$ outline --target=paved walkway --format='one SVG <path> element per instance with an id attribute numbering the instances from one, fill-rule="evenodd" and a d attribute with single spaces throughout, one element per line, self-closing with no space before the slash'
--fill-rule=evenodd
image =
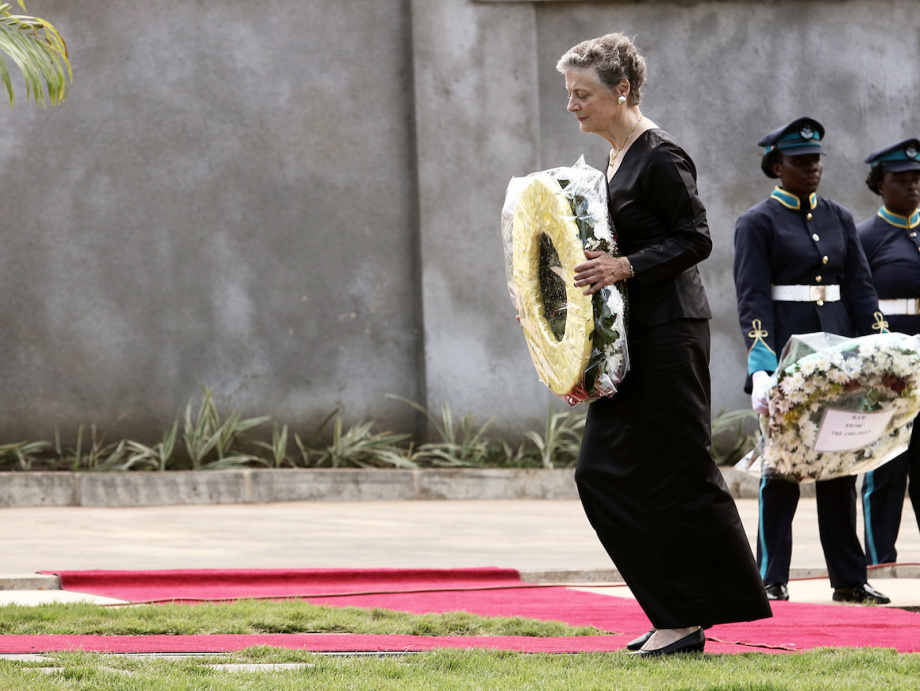
<path id="1" fill-rule="evenodd" d="M 0 508 L 3 547 L 0 568 L 0 604 L 78 597 L 74 594 L 34 590 L 21 578 L 42 570 L 242 568 L 445 568 L 494 566 L 518 569 L 527 580 L 568 582 L 593 585 L 613 581 L 612 567 L 576 500 L 441 501 L 300 502 L 294 503 L 113 508 L 65 507 Z M 920 536 L 909 503 L 905 508 L 899 547 L 899 563 L 919 565 L 870 575 L 870 581 L 901 606 L 920 606 Z M 818 538 L 814 498 L 802 498 L 794 524 L 793 577 L 822 575 L 825 568 Z M 831 588 L 825 578 L 794 581 L 789 587 L 793 600 L 830 603 Z M 757 500 L 740 498 L 737 503 L 752 545 L 756 533 Z M 628 593 L 623 586 L 604 586 L 601 591 L 619 595 Z"/>

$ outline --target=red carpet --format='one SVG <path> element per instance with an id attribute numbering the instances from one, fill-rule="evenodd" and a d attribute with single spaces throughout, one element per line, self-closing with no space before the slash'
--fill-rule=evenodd
<path id="1" fill-rule="evenodd" d="M 416 613 L 462 611 L 489 616 L 518 616 L 592 626 L 621 635 L 598 637 L 550 638 L 369 636 L 313 634 L 257 636 L 153 636 L 145 637 L 45 636 L 29 637 L 0 636 L 0 653 L 15 645 L 37 646 L 30 649 L 58 650 L 79 647 L 92 651 L 112 648 L 167 651 L 220 651 L 261 644 L 317 650 L 419 650 L 434 647 L 480 647 L 515 650 L 568 652 L 621 649 L 630 640 L 651 626 L 634 600 L 521 582 L 516 571 L 491 568 L 446 570 L 211 570 L 134 572 L 104 571 L 58 572 L 64 589 L 140 602 L 302 597 L 318 604 L 383 608 Z M 920 614 L 891 609 L 853 606 L 828 606 L 797 603 L 773 603 L 774 617 L 764 621 L 716 626 L 707 631 L 707 652 L 794 651 L 823 646 L 892 648 L 901 652 L 920 652 Z"/>
<path id="2" fill-rule="evenodd" d="M 365 569 L 266 570 L 258 569 L 209 570 L 119 571 L 47 571 L 59 575 L 62 589 L 101 595 L 134 602 L 216 600 L 224 599 L 306 597 L 322 595 L 369 594 L 397 592 L 405 593 L 420 590 L 456 590 L 502 588 L 520 588 L 522 584 L 518 572 L 510 569 L 476 568 L 472 569 Z"/>

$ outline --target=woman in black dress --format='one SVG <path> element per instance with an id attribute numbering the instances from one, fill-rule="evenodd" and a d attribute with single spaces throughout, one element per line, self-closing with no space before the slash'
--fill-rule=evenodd
<path id="1" fill-rule="evenodd" d="M 613 33 L 578 44 L 562 56 L 556 68 L 565 75 L 569 111 L 577 117 L 581 131 L 600 135 L 612 144 L 607 172 L 610 216 L 623 256 L 615 258 L 603 252 L 586 252 L 587 261 L 575 267 L 575 283 L 589 294 L 618 281 L 625 281 L 628 293 L 630 369 L 615 396 L 591 403 L 575 478 L 586 514 L 611 558 L 655 628 L 628 645 L 644 656 L 703 650 L 705 639 L 702 629 L 715 624 L 762 619 L 772 615 L 737 509 L 710 454 L 710 440 L 709 307 L 696 265 L 710 255 L 711 245 L 705 210 L 698 196 L 694 163 L 672 138 L 640 113 L 639 105 L 646 64 L 626 35 Z"/>

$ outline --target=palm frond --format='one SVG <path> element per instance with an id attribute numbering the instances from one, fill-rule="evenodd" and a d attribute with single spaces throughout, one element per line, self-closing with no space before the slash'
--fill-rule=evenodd
<path id="1" fill-rule="evenodd" d="M 15 98 L 8 65 L 4 55 L 16 64 L 24 79 L 27 99 L 34 98 L 35 102 L 44 106 L 46 101 L 58 106 L 66 98 L 68 83 L 73 81 L 72 69 L 65 41 L 54 26 L 41 18 L 24 15 L 15 15 L 10 12 L 11 6 L 8 2 L 0 5 L 0 81 L 6 89 L 12 106 Z M 18 0 L 20 6 L 25 10 L 24 0 Z"/>

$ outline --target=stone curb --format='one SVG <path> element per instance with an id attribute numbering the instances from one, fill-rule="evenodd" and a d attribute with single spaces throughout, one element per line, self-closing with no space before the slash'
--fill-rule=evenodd
<path id="1" fill-rule="evenodd" d="M 624 579 L 616 569 L 597 569 L 593 570 L 520 571 L 521 580 L 525 582 L 544 584 L 575 585 L 588 585 L 596 583 L 623 583 Z M 891 578 L 910 579 L 920 579 L 920 564 L 892 564 L 869 567 L 868 579 L 887 579 Z M 827 568 L 823 567 L 799 567 L 790 569 L 790 580 L 813 579 L 823 579 L 828 577 Z"/>
<path id="2" fill-rule="evenodd" d="M 60 590 L 61 586 L 59 576 L 51 574 L 10 574 L 0 573 L 0 591 L 17 590 Z"/>
<path id="3" fill-rule="evenodd" d="M 599 569 L 595 570 L 579 570 L 519 571 L 522 582 L 546 585 L 562 585 L 572 587 L 624 583 L 623 579 L 616 569 Z M 0 574 L 0 591 L 12 591 L 61 590 L 59 576 L 51 574 Z M 870 567 L 869 577 L 874 580 L 894 578 L 907 579 L 920 579 L 920 565 L 911 564 Z M 791 579 L 827 578 L 827 571 L 823 568 L 793 568 L 790 572 Z"/>
<path id="4" fill-rule="evenodd" d="M 0 472 L 0 507 L 73 506 L 112 507 L 265 503 L 307 501 L 464 500 L 504 500 L 527 499 L 570 500 L 578 498 L 571 469 L 436 469 L 412 470 L 313 469 L 241 469 L 220 471 L 124 472 Z M 728 467 L 721 467 L 723 475 L 734 498 L 757 498 L 759 481 L 756 476 Z M 814 490 L 813 484 L 802 485 L 802 496 L 809 496 Z"/>

